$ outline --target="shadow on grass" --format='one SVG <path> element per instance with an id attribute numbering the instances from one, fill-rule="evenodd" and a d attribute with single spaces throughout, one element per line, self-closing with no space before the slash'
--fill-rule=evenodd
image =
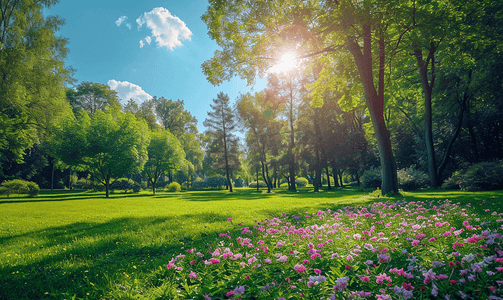
<path id="1" fill-rule="evenodd" d="M 77 200 L 100 199 L 106 199 L 105 192 L 98 192 L 82 190 L 57 190 L 55 191 L 43 191 L 38 195 L 34 197 L 18 196 L 7 198 L 3 198 L 3 200 L 0 200 L 0 204 L 26 203 L 37 202 L 71 201 Z M 152 195 L 141 193 L 133 193 L 129 194 L 121 193 L 110 193 L 109 199 L 117 199 L 128 198 L 141 197 L 152 196 Z"/>
<path id="2" fill-rule="evenodd" d="M 52 227 L 37 231 L 1 238 L 0 247 L 16 244 L 20 244 L 18 263 L 0 265 L 0 299 L 55 299 L 87 298 L 91 299 L 112 298 L 109 294 L 111 289 L 120 290 L 122 286 L 134 286 L 134 280 L 140 280 L 145 287 L 158 287 L 165 283 L 166 278 L 163 274 L 167 263 L 173 254 L 186 253 L 182 246 L 187 243 L 202 250 L 208 242 L 212 242 L 220 231 L 201 228 L 197 231 L 180 229 L 181 224 L 225 222 L 226 216 L 214 213 L 201 213 L 170 217 L 150 217 L 120 218 L 100 223 L 96 222 L 81 222 L 63 226 Z M 13 261 L 15 253 L 9 253 Z"/>

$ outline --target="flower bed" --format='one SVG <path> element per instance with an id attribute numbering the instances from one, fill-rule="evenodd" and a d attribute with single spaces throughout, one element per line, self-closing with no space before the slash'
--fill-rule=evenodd
<path id="1" fill-rule="evenodd" d="M 237 229 L 219 234 L 214 244 L 208 244 L 206 249 L 192 249 L 171 259 L 167 266 L 167 282 L 180 299 L 382 299 L 427 299 L 431 298 L 454 299 L 503 299 L 503 257 L 502 214 L 486 209 L 483 215 L 478 215 L 470 206 L 464 207 L 446 200 L 442 201 L 421 202 L 375 203 L 365 207 L 347 207 L 334 211 L 328 210 L 300 216 L 285 214 L 280 217 L 265 220 L 252 227 L 235 227 L 229 217 L 229 225 Z"/>

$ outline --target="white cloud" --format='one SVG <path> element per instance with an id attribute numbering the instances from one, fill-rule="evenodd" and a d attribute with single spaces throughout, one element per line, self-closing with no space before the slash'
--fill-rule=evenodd
<path id="1" fill-rule="evenodd" d="M 117 24 L 115 25 L 120 26 L 127 18 L 127 16 L 122 16 L 114 22 Z"/>
<path id="2" fill-rule="evenodd" d="M 130 23 L 127 23 L 126 26 L 127 26 L 130 31 L 132 27 L 132 25 Z"/>
<path id="3" fill-rule="evenodd" d="M 116 91 L 122 103 L 127 103 L 128 99 L 133 99 L 135 102 L 140 103 L 149 99 L 153 97 L 147 93 L 139 86 L 135 84 L 125 81 L 117 81 L 113 79 L 108 81 L 108 85 L 112 89 Z"/>
<path id="4" fill-rule="evenodd" d="M 138 31 L 144 24 L 152 30 L 152 35 L 155 39 L 157 46 L 166 48 L 172 50 L 176 47 L 182 46 L 181 40 L 190 40 L 192 33 L 188 28 L 184 22 L 177 17 L 172 15 L 166 8 L 158 7 L 149 12 L 146 12 L 137 19 L 138 27 Z M 141 41 L 139 45 L 142 45 Z"/>
<path id="5" fill-rule="evenodd" d="M 149 36 L 148 35 L 145 39 L 145 40 L 150 46 L 151 41 L 151 37 Z"/>
<path id="6" fill-rule="evenodd" d="M 139 42 L 140 44 L 140 48 L 143 48 L 144 44 L 143 40 L 140 40 Z"/>

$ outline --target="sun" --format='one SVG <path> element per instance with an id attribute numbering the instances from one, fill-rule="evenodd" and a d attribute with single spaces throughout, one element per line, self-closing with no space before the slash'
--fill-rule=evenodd
<path id="1" fill-rule="evenodd" d="M 297 68 L 298 60 L 294 52 L 289 51 L 282 54 L 278 61 L 274 66 L 270 68 L 270 72 L 275 73 L 286 73 L 293 69 Z"/>

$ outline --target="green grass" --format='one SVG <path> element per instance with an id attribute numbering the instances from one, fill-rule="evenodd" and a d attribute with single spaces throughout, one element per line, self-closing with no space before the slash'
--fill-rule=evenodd
<path id="1" fill-rule="evenodd" d="M 296 214 L 349 205 L 360 205 L 373 201 L 405 199 L 409 201 L 427 201 L 435 199 L 447 199 L 465 204 L 492 199 L 494 205 L 503 204 L 503 191 L 470 193 L 461 191 L 426 190 L 415 192 L 405 192 L 393 198 L 371 198 L 368 191 L 363 192 L 355 188 L 342 188 L 314 193 L 308 188 L 301 188 L 300 192 L 294 193 L 279 189 L 270 194 L 245 188 L 237 188 L 235 194 L 224 191 L 192 191 L 173 194 L 163 193 L 153 196 L 148 191 L 137 194 L 112 194 L 107 200 L 102 193 L 75 191 L 43 191 L 39 196 L 32 198 L 20 197 L 0 198 L 0 299 L 165 299 L 166 285 L 165 266 L 171 257 L 185 252 L 186 246 L 202 249 L 207 242 L 214 241 L 217 234 L 233 229 L 227 219 L 232 217 L 235 225 L 242 223 L 241 227 L 254 225 L 256 221 L 286 212 Z"/>

